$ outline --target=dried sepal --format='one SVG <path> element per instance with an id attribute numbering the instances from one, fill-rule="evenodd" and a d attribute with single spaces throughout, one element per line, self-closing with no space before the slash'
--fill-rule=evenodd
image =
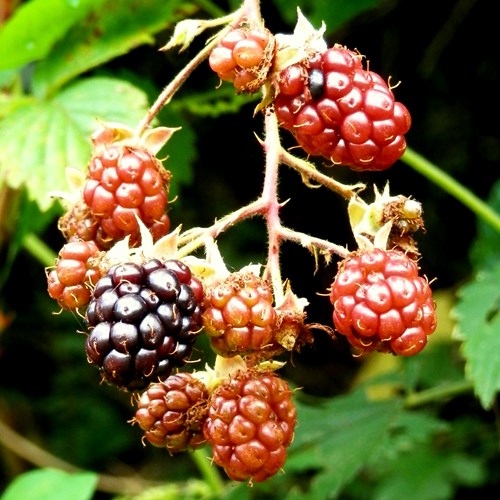
<path id="1" fill-rule="evenodd" d="M 68 187 L 68 191 L 51 191 L 48 193 L 49 197 L 59 200 L 65 209 L 68 210 L 75 204 L 76 204 L 81 197 L 82 190 L 85 182 L 85 173 L 82 171 L 76 168 L 68 166 L 65 170 L 65 176 Z"/>
<path id="2" fill-rule="evenodd" d="M 140 144 L 146 148 L 152 155 L 156 155 L 164 146 L 170 139 L 175 132 L 181 129 L 181 127 L 168 127 L 160 126 L 162 127 L 157 127 L 147 130 L 142 136 L 140 140 Z"/>
<path id="3" fill-rule="evenodd" d="M 99 121 L 99 124 L 92 134 L 91 139 L 94 149 L 97 150 L 102 147 L 105 147 L 112 143 L 120 143 L 124 141 L 131 140 L 135 135 L 133 129 L 126 125 L 119 122 L 113 122 Z"/>
<path id="4" fill-rule="evenodd" d="M 314 28 L 308 19 L 303 15 L 301 10 L 297 6 L 297 22 L 295 26 L 293 34 L 289 35 L 283 34 L 278 34 L 275 36 L 276 40 L 276 52 L 273 70 L 276 74 L 289 66 L 300 62 L 309 58 L 311 54 L 327 50 L 328 46 L 324 36 L 326 30 L 326 26 L 323 22 L 319 29 Z"/>
<path id="5" fill-rule="evenodd" d="M 307 343 L 311 343 L 313 340 L 310 330 L 306 324 L 306 314 L 305 309 L 309 304 L 308 300 L 297 296 L 292 290 L 290 283 L 287 280 L 284 296 L 282 302 L 274 307 L 278 317 L 275 333 L 273 336 L 275 342 L 288 352 L 300 350 L 300 347 Z"/>
<path id="6" fill-rule="evenodd" d="M 417 258 L 419 254 L 417 245 L 412 235 L 418 230 L 425 230 L 422 215 L 422 206 L 417 200 L 400 195 L 391 196 L 388 183 L 381 192 L 374 186 L 375 200 L 368 204 L 358 196 L 353 196 L 348 205 L 348 211 L 349 221 L 355 238 L 359 245 L 367 247 L 367 240 L 379 248 L 383 247 L 385 239 L 385 248 L 397 248 Z"/>
<path id="7" fill-rule="evenodd" d="M 148 129 L 141 135 L 137 135 L 135 131 L 127 125 L 117 122 L 108 122 L 100 121 L 91 138 L 93 146 L 94 154 L 99 153 L 102 149 L 106 149 L 110 145 L 120 145 L 143 149 L 147 151 L 154 157 L 165 145 L 176 131 L 180 130 L 181 127 L 169 127 L 161 126 Z"/>
<path id="8" fill-rule="evenodd" d="M 182 52 L 188 48 L 196 37 L 203 33 L 207 29 L 225 25 L 231 23 L 240 15 L 239 10 L 228 15 L 213 19 L 186 19 L 182 20 L 176 24 L 174 31 L 168 42 L 159 50 L 167 51 L 177 47 L 179 48 L 179 52 Z"/>

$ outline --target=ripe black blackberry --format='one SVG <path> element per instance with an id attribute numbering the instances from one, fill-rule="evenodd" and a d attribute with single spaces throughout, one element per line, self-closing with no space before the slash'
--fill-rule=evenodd
<path id="1" fill-rule="evenodd" d="M 189 358 L 201 324 L 201 304 L 203 297 L 203 287 L 199 279 L 192 275 L 188 266 L 178 260 L 163 261 L 152 259 L 142 264 L 126 263 L 113 266 L 96 284 L 93 297 L 86 310 L 86 321 L 89 327 L 89 334 L 86 341 L 86 352 L 89 362 L 99 368 L 103 380 L 124 390 L 135 391 L 144 389 L 152 382 L 166 379 L 175 367 L 182 367 Z"/>

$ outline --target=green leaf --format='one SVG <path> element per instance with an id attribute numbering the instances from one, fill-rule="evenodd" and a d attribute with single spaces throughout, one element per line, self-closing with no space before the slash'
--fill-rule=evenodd
<path id="1" fill-rule="evenodd" d="M 38 469 L 24 473 L 16 478 L 9 486 L 1 497 L 1 500 L 18 500 L 22 498 L 32 500 L 90 500 L 93 496 L 98 478 L 97 474 L 90 472 L 73 473 L 71 474 L 60 470 L 48 469 Z"/>
<path id="2" fill-rule="evenodd" d="M 407 389 L 410 392 L 417 390 L 422 390 L 428 388 L 434 388 L 448 384 L 458 382 L 464 379 L 462 360 L 457 360 L 455 356 L 450 356 L 450 342 L 438 342 L 431 344 L 418 356 L 409 357 L 402 360 Z"/>
<path id="3" fill-rule="evenodd" d="M 125 2 L 117 2 L 113 0 L 105 0 L 104 4 L 93 12 L 90 16 L 69 32 L 54 48 L 49 57 L 44 60 L 36 67 L 33 79 L 33 92 L 38 95 L 48 95 L 75 77 L 112 59 L 127 53 L 133 48 L 155 41 L 151 35 L 167 27 L 175 18 L 174 14 L 181 1 L 177 0 L 129 0 Z"/>
<path id="4" fill-rule="evenodd" d="M 345 484 L 350 481 L 385 441 L 384 437 L 401 409 L 401 402 L 397 400 L 375 402 L 367 400 L 360 390 L 345 396 L 338 397 L 320 406 L 307 406 L 297 402 L 298 419 L 299 423 L 290 449 L 285 471 L 303 471 L 321 467 L 312 482 L 309 498 L 330 498 L 336 495 Z"/>
<path id="5" fill-rule="evenodd" d="M 466 362 L 466 376 L 474 385 L 474 390 L 484 408 L 491 408 L 497 392 L 500 388 L 500 305 L 500 262 L 498 258 L 495 264 L 477 273 L 474 280 L 463 286 L 458 293 L 458 301 L 454 311 L 457 318 L 457 337 L 462 340 L 462 352 Z"/>
<path id="6" fill-rule="evenodd" d="M 19 108 L 34 101 L 32 97 L 28 97 L 23 95 L 13 94 L 4 94 L 0 93 L 0 120 L 12 113 L 18 108 Z"/>
<path id="7" fill-rule="evenodd" d="M 387 441 L 384 445 L 380 447 L 380 454 L 376 456 L 372 463 L 374 465 L 381 460 L 384 464 L 389 459 L 397 458 L 401 452 L 413 447 L 417 444 L 428 442 L 431 438 L 439 433 L 450 431 L 450 426 L 448 422 L 439 419 L 430 413 L 425 411 L 413 411 L 401 411 L 386 437 Z"/>
<path id="8" fill-rule="evenodd" d="M 97 77 L 80 81 L 69 87 L 49 101 L 32 102 L 16 110 L 0 122 L 0 173 L 10 187 L 17 188 L 26 186 L 29 197 L 37 202 L 43 212 L 55 202 L 47 193 L 55 191 L 67 191 L 65 168 L 69 166 L 83 170 L 87 164 L 91 150 L 90 136 L 97 124 L 97 120 L 108 121 L 116 121 L 133 126 L 142 118 L 147 108 L 147 102 L 145 94 L 127 82 L 111 78 Z"/>
<path id="9" fill-rule="evenodd" d="M 368 10 L 374 9 L 384 2 L 381 0 L 358 0 L 354 2 L 351 0 L 305 0 L 300 3 L 300 8 L 302 12 L 312 24 L 316 28 L 320 28 L 322 22 L 326 23 L 326 34 L 334 32 L 345 23 L 356 16 Z M 275 0 L 275 4 L 279 8 L 283 19 L 291 25 L 289 26 L 294 26 L 297 19 L 297 14 L 296 9 L 290 8 L 290 2 L 287 0 Z"/>
<path id="10" fill-rule="evenodd" d="M 411 447 L 404 453 L 398 455 L 397 459 L 392 462 L 389 470 L 385 467 L 378 482 L 373 489 L 370 497 L 374 500 L 399 500 L 403 498 L 419 498 L 429 500 L 446 500 L 454 497 L 454 493 L 457 485 L 476 486 L 480 485 L 484 479 L 485 471 L 483 464 L 476 458 L 466 456 L 462 453 L 448 450 L 437 451 L 433 448 L 432 443 L 427 443 L 420 446 Z"/>
<path id="11" fill-rule="evenodd" d="M 56 41 L 62 38 L 69 30 L 73 26 L 86 16 L 91 8 L 95 8 L 100 0 L 32 0 L 21 5 L 0 31 L 0 70 L 18 68 L 30 62 L 41 59 L 47 55 Z"/>

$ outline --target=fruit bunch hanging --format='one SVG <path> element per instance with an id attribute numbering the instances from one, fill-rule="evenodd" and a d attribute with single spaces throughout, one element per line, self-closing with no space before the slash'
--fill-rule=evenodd
<path id="1" fill-rule="evenodd" d="M 100 123 L 92 139 L 92 154 L 84 170 L 68 170 L 73 191 L 58 226 L 66 241 L 53 267 L 47 270 L 48 293 L 62 309 L 82 315 L 86 329 L 82 352 L 99 373 L 101 381 L 133 395 L 132 422 L 143 431 L 143 442 L 166 449 L 170 454 L 209 446 L 215 463 L 234 481 L 263 482 L 283 469 L 297 420 L 292 387 L 278 373 L 291 354 L 314 342 L 316 330 L 327 331 L 334 341 L 349 341 L 354 356 L 376 351 L 408 357 L 421 352 L 436 327 L 436 313 L 429 281 L 419 273 L 420 254 L 413 234 L 425 228 L 419 201 L 374 187 L 374 199 L 368 204 L 361 196 L 364 184 L 346 185 L 335 180 L 335 168 L 346 167 L 359 171 L 388 169 L 404 154 L 411 117 L 406 107 L 396 100 L 389 82 L 366 66 L 363 54 L 338 44 L 329 47 L 323 37 L 324 27 L 316 30 L 298 10 L 297 26 L 292 34 L 273 34 L 265 27 L 257 1 L 246 1 L 228 17 L 206 21 L 181 20 L 164 50 L 184 49 L 206 30 L 219 30 L 161 94 L 134 131 L 119 123 Z M 254 116 L 264 119 L 264 136 L 260 143 L 266 157 L 262 192 L 257 199 L 204 228 L 172 229 L 168 186 L 173 175 L 157 155 L 177 129 L 150 124 L 199 64 L 207 63 L 224 85 L 232 84 L 236 93 L 261 94 Z M 352 249 L 282 225 L 277 187 L 282 164 L 300 173 L 305 186 L 318 185 L 343 198 L 357 247 Z M 322 290 L 333 321 L 328 326 L 307 322 L 307 299 L 294 294 L 293 285 L 281 274 L 280 247 L 284 240 L 304 246 L 327 264 L 335 256 L 339 269 L 328 290 Z M 217 245 L 217 237 L 239 222 L 260 215 L 268 231 L 267 261 L 230 272 Z M 190 369 L 192 354 L 199 336 L 206 336 L 216 362 L 202 370 Z M 291 152 L 282 146 L 282 133 L 297 141 Z"/>

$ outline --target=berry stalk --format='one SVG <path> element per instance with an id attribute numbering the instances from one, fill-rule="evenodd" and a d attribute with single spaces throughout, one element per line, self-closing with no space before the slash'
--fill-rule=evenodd
<path id="1" fill-rule="evenodd" d="M 280 154 L 280 158 L 281 162 L 300 173 L 305 184 L 310 186 L 312 182 L 319 184 L 349 200 L 358 192 L 364 190 L 366 186 L 362 183 L 358 183 L 353 185 L 345 185 L 326 175 L 318 171 L 315 166 L 307 161 L 293 155 L 281 147 Z"/>
<path id="2" fill-rule="evenodd" d="M 225 486 L 217 467 L 213 467 L 211 461 L 211 453 L 204 448 L 194 450 L 191 454 L 192 459 L 200 471 L 205 482 L 211 489 L 214 496 L 219 498 L 223 494 Z"/>
<path id="3" fill-rule="evenodd" d="M 186 32 L 181 32 L 177 39 L 175 38 L 168 43 L 162 50 L 166 50 L 176 45 L 181 45 L 181 51 L 186 48 L 194 37 L 206 29 L 226 25 L 216 36 L 212 37 L 202 50 L 192 58 L 189 62 L 173 79 L 162 91 L 139 124 L 136 129 L 136 136 L 140 137 L 149 127 L 162 108 L 168 104 L 174 95 L 198 66 L 207 59 L 212 51 L 224 37 L 229 32 L 244 19 L 252 19 L 261 20 L 260 7 L 260 2 L 257 0 L 245 0 L 239 9 L 227 15 L 213 19 L 201 20 L 197 22 L 197 26 L 193 28 L 191 23 L 191 29 L 186 28 Z"/>
<path id="4" fill-rule="evenodd" d="M 194 57 L 188 63 L 173 79 L 163 90 L 158 96 L 156 100 L 150 108 L 145 116 L 138 125 L 136 129 L 136 136 L 139 137 L 146 131 L 163 107 L 169 103 L 174 95 L 197 67 L 205 60 L 224 34 L 231 29 L 231 25 L 228 25 L 213 39 Z M 206 27 L 227 22 L 237 17 L 237 13 L 236 13 L 214 20 L 218 22 L 207 22 Z"/>
<path id="5" fill-rule="evenodd" d="M 280 205 L 277 191 L 278 183 L 280 143 L 277 119 L 274 113 L 268 111 L 265 115 L 265 141 L 263 145 L 265 152 L 265 174 L 262 195 L 263 200 L 265 200 L 267 207 L 266 215 L 265 213 L 268 235 L 268 247 L 267 268 L 266 270 L 269 274 L 274 293 L 275 301 L 278 305 L 282 303 L 284 296 L 281 274 L 280 257 L 280 247 L 282 239 L 281 226 L 281 222 L 279 216 Z"/>

